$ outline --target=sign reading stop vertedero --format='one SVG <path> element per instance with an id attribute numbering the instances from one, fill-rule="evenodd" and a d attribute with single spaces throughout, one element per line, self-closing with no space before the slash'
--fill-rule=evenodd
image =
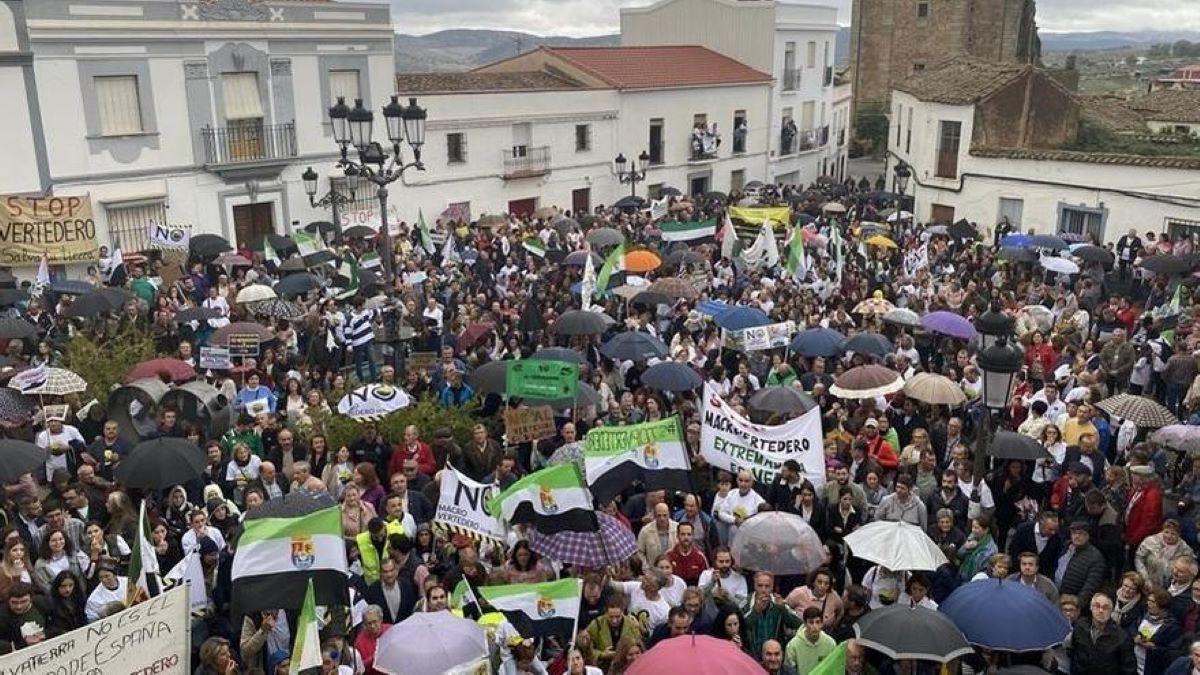
<path id="1" fill-rule="evenodd" d="M 506 374 L 506 395 L 514 397 L 548 400 L 556 400 L 574 398 L 578 389 L 579 368 L 577 364 L 563 361 L 547 360 L 522 360 L 509 362 Z"/>
<path id="2" fill-rule="evenodd" d="M 0 265 L 37 265 L 45 253 L 52 264 L 98 260 L 98 245 L 90 195 L 46 197 L 26 197 L 10 195 L 0 197 Z"/>

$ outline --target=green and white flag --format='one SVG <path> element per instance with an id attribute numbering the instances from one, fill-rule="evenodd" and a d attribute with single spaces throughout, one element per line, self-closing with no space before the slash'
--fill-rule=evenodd
<path id="1" fill-rule="evenodd" d="M 588 249 L 588 254 L 585 262 L 584 273 L 581 285 L 581 294 L 582 304 L 581 308 L 585 311 L 591 311 L 593 297 L 596 293 L 597 289 L 597 278 L 592 253 Z"/>
<path id="2" fill-rule="evenodd" d="M 344 285 L 341 286 L 342 290 L 335 297 L 340 300 L 349 298 L 355 295 L 358 291 L 361 285 L 359 271 L 359 264 L 352 259 L 348 257 L 342 261 L 335 276 L 337 276 L 345 279 Z"/>
<path id="3" fill-rule="evenodd" d="M 419 209 L 418 215 L 417 226 L 420 235 L 422 248 L 429 254 L 435 253 L 436 249 L 430 229 L 423 215 L 423 211 Z"/>
<path id="4" fill-rule="evenodd" d="M 347 586 L 348 564 L 343 536 L 340 506 L 332 506 L 303 515 L 292 517 L 248 517 L 233 560 L 231 577 L 234 609 L 246 613 L 264 609 L 299 606 L 304 596 L 306 584 L 309 580 L 313 582 L 319 605 L 348 605 Z"/>
<path id="5" fill-rule="evenodd" d="M 661 239 L 665 241 L 688 241 L 715 236 L 717 219 L 713 218 L 708 220 L 698 221 L 667 221 L 660 224 Z"/>
<path id="6" fill-rule="evenodd" d="M 131 606 L 141 598 L 149 598 L 161 594 L 162 587 L 159 577 L 160 571 L 154 547 L 151 540 L 151 530 L 146 514 L 146 505 L 143 499 L 140 509 L 137 532 L 131 543 L 131 555 L 128 574 L 130 580 L 125 606 Z"/>
<path id="7" fill-rule="evenodd" d="M 366 251 L 361 257 L 358 264 L 359 268 L 373 269 L 381 266 L 382 260 L 379 254 L 374 251 Z"/>
<path id="8" fill-rule="evenodd" d="M 738 252 L 738 237 L 728 212 L 725 212 L 721 235 L 721 258 L 732 260 Z"/>
<path id="9" fill-rule="evenodd" d="M 319 628 L 315 608 L 315 595 L 311 578 L 307 584 L 304 602 L 297 623 L 296 637 L 294 643 L 288 671 L 289 675 L 297 675 L 306 670 L 323 666 L 320 643 Z"/>
<path id="10" fill-rule="evenodd" d="M 598 293 L 604 293 L 609 287 L 610 278 L 614 273 L 625 270 L 625 258 L 626 252 L 624 242 L 613 249 L 608 255 L 597 277 L 596 288 Z"/>
<path id="11" fill-rule="evenodd" d="M 543 241 L 538 236 L 532 235 L 522 239 L 522 247 L 531 254 L 541 258 L 546 257 L 546 247 Z"/>
<path id="12" fill-rule="evenodd" d="M 489 500 L 487 507 L 489 513 L 511 524 L 532 524 L 541 534 L 551 534 L 564 531 L 584 532 L 598 530 L 598 524 L 591 495 L 584 482 L 577 465 L 570 463 L 550 467 L 528 475 L 514 483 L 507 489 Z"/>
<path id="13" fill-rule="evenodd" d="M 802 282 L 806 278 L 809 267 L 801 228 L 797 227 L 792 230 L 786 265 L 786 269 L 789 275 L 798 282 Z"/>
<path id="14" fill-rule="evenodd" d="M 268 236 L 264 235 L 263 240 L 263 244 L 264 258 L 267 262 L 271 262 L 277 264 L 280 262 L 280 258 L 274 248 L 271 244 Z"/>
<path id="15" fill-rule="evenodd" d="M 449 606 L 453 609 L 458 609 L 462 611 L 464 616 L 473 619 L 478 619 L 482 614 L 482 610 L 476 593 L 467 579 L 464 578 L 458 582 L 450 596 Z"/>
<path id="16" fill-rule="evenodd" d="M 612 499 L 633 482 L 641 481 L 648 490 L 661 489 L 691 491 L 690 465 L 678 417 L 674 416 L 663 420 L 633 425 L 594 427 L 585 438 L 584 463 L 587 481 L 595 499 L 602 504 Z"/>
<path id="17" fill-rule="evenodd" d="M 496 610 L 503 613 L 522 636 L 527 638 L 557 636 L 563 639 L 565 644 L 573 637 L 581 603 L 582 580 L 578 578 L 569 578 L 558 581 L 535 584 L 514 584 L 482 587 L 478 589 L 479 595 Z"/>
<path id="18" fill-rule="evenodd" d="M 324 248 L 323 242 L 315 235 L 303 230 L 298 230 L 291 236 L 296 245 L 299 252 L 302 256 L 307 256 L 315 253 Z"/>
<path id="19" fill-rule="evenodd" d="M 836 283 L 840 286 L 842 279 L 844 263 L 843 258 L 843 242 L 840 231 L 840 227 L 836 221 L 831 223 L 831 230 L 830 243 L 834 250 L 836 266 Z"/>

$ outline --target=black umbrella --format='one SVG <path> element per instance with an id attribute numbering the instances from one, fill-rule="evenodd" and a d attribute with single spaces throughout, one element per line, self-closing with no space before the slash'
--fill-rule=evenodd
<path id="1" fill-rule="evenodd" d="M 620 209 L 630 209 L 630 210 L 642 208 L 646 202 L 644 198 L 632 195 L 624 197 L 613 204 L 614 207 Z"/>
<path id="2" fill-rule="evenodd" d="M 333 262 L 338 260 L 337 256 L 331 251 L 327 249 L 321 249 L 311 254 L 303 256 L 304 265 L 308 268 L 315 267 L 325 263 Z"/>
<path id="3" fill-rule="evenodd" d="M 15 305 L 27 301 L 30 297 L 26 291 L 19 289 L 5 288 L 0 290 L 0 307 Z"/>
<path id="4" fill-rule="evenodd" d="M 1051 453 L 1043 446 L 1031 437 L 1023 434 L 1007 431 L 997 431 L 987 449 L 987 454 L 998 459 L 1036 460 L 1052 457 Z"/>
<path id="5" fill-rule="evenodd" d="M 104 297 L 114 309 L 120 309 L 125 306 L 128 302 L 134 298 L 133 293 L 125 288 L 119 287 L 103 286 L 95 289 L 93 292 Z"/>
<path id="6" fill-rule="evenodd" d="M 162 437 L 140 443 L 119 463 L 114 473 L 117 482 L 126 487 L 147 490 L 163 489 L 199 478 L 203 474 L 207 461 L 206 453 L 198 446 L 185 439 L 168 437 Z"/>
<path id="7" fill-rule="evenodd" d="M 891 342 L 885 337 L 877 333 L 864 332 L 853 335 L 843 343 L 842 350 L 857 353 L 861 353 L 876 356 L 881 358 L 892 352 L 894 348 Z"/>
<path id="8" fill-rule="evenodd" d="M 793 415 L 806 413 L 819 404 L 808 394 L 793 386 L 767 386 L 759 389 L 749 398 L 749 404 L 753 409 L 769 412 Z"/>
<path id="9" fill-rule="evenodd" d="M 1169 276 L 1185 274 L 1192 269 L 1194 262 L 1193 256 L 1163 255 L 1159 254 L 1142 258 L 1141 267 L 1151 272 Z"/>
<path id="10" fill-rule="evenodd" d="M 630 303 L 635 306 L 647 308 L 654 308 L 658 305 L 669 305 L 673 303 L 672 299 L 664 294 L 653 291 L 642 291 L 631 298 Z"/>
<path id="11" fill-rule="evenodd" d="M 761 181 L 753 180 L 743 186 L 746 189 L 759 189 L 765 186 Z"/>
<path id="12" fill-rule="evenodd" d="M 192 256 L 200 258 L 208 258 L 217 256 L 224 252 L 234 250 L 234 247 L 225 239 L 219 235 L 211 234 L 199 234 L 191 237 L 189 243 L 189 249 Z"/>
<path id="13" fill-rule="evenodd" d="M 51 283 L 50 290 L 56 293 L 70 295 L 83 295 L 88 294 L 95 290 L 95 286 L 88 282 L 79 280 L 62 280 Z"/>
<path id="14" fill-rule="evenodd" d="M 682 191 L 672 186 L 664 186 L 659 191 L 660 196 L 671 196 L 678 197 L 683 195 Z"/>
<path id="15" fill-rule="evenodd" d="M 615 321 L 610 317 L 604 314 L 596 312 L 579 310 L 569 310 L 561 315 L 555 322 L 553 326 L 553 332 L 562 335 L 592 335 L 604 333 Z"/>
<path id="16" fill-rule="evenodd" d="M 705 199 L 712 200 L 724 201 L 728 197 L 725 193 L 718 191 L 709 191 L 703 195 Z"/>
<path id="17" fill-rule="evenodd" d="M 974 652 L 964 635 L 947 615 L 924 607 L 909 607 L 901 605 L 894 605 L 872 611 L 857 621 L 854 627 L 859 642 L 896 660 L 918 660 L 944 663 Z"/>
<path id="18" fill-rule="evenodd" d="M 484 364 L 476 368 L 467 375 L 467 383 L 477 392 L 483 394 L 503 394 L 506 390 L 507 373 L 508 361 L 492 361 Z"/>
<path id="19" fill-rule="evenodd" d="M 302 272 L 306 270 L 307 266 L 303 258 L 293 256 L 284 261 L 278 266 L 278 270 L 285 273 L 296 272 Z"/>
<path id="20" fill-rule="evenodd" d="M 24 423 L 30 419 L 38 407 L 33 399 L 24 395 L 12 388 L 0 388 L 0 421 Z"/>
<path id="21" fill-rule="evenodd" d="M 0 318 L 0 339 L 7 340 L 13 340 L 26 339 L 36 337 L 37 333 L 36 327 L 32 324 L 22 319 L 12 318 Z"/>
<path id="22" fill-rule="evenodd" d="M 105 314 L 113 310 L 113 305 L 103 296 L 97 293 L 90 293 L 75 299 L 63 312 L 65 316 L 73 318 L 94 318 Z"/>
<path id="23" fill-rule="evenodd" d="M 1096 263 L 1100 264 L 1106 268 L 1111 268 L 1115 261 L 1115 256 L 1107 250 L 1101 247 L 1093 245 L 1084 245 L 1076 248 L 1070 254 L 1088 263 Z"/>
<path id="24" fill-rule="evenodd" d="M 694 390 L 703 385 L 703 378 L 691 367 L 682 363 L 672 361 L 670 362 L 662 362 L 648 368 L 642 375 L 642 383 L 649 387 L 660 391 L 679 392 Z"/>
<path id="25" fill-rule="evenodd" d="M 4 439 L 0 441 L 0 482 L 7 484 L 16 481 L 25 475 L 44 467 L 47 457 L 46 450 L 32 443 L 18 440 Z"/>
<path id="26" fill-rule="evenodd" d="M 596 253 L 582 250 L 578 250 L 566 255 L 561 264 L 565 266 L 571 266 L 584 267 L 589 256 L 591 256 L 595 268 L 599 269 L 604 263 L 603 259 Z"/>
<path id="27" fill-rule="evenodd" d="M 790 349 L 808 358 L 819 357 L 829 358 L 840 355 L 843 350 L 842 346 L 846 340 L 843 334 L 835 330 L 818 326 L 802 331 L 795 336 L 790 344 Z"/>
<path id="28" fill-rule="evenodd" d="M 1030 248 L 1008 246 L 1002 247 L 997 255 L 999 259 L 1013 262 L 1028 263 L 1035 262 L 1038 258 L 1037 253 Z"/>
<path id="29" fill-rule="evenodd" d="M 1069 248 L 1068 244 L 1059 236 L 1047 234 L 1038 234 L 1030 237 L 1029 246 L 1053 250 L 1064 250 Z"/>
<path id="30" fill-rule="evenodd" d="M 295 489 L 282 497 L 265 501 L 258 507 L 248 510 L 245 515 L 245 520 L 253 520 L 267 518 L 297 518 L 338 505 L 327 491 L 313 492 L 303 489 Z"/>
<path id="31" fill-rule="evenodd" d="M 176 323 L 187 323 L 193 321 L 205 321 L 209 319 L 220 317 L 222 313 L 218 310 L 200 306 L 188 308 L 181 310 L 175 314 L 174 319 Z"/>
<path id="32" fill-rule="evenodd" d="M 671 266 L 678 267 L 684 264 L 703 264 L 707 263 L 707 259 L 698 253 L 685 248 L 679 248 L 669 253 L 664 259 L 664 263 Z"/>
<path id="33" fill-rule="evenodd" d="M 616 334 L 600 347 L 601 353 L 611 359 L 618 360 L 634 360 L 665 357 L 668 353 L 668 347 L 663 341 L 648 333 L 637 331 Z"/>
<path id="34" fill-rule="evenodd" d="M 298 250 L 296 245 L 293 240 L 288 237 L 274 233 L 269 233 L 264 236 L 276 253 L 282 257 L 285 253 Z M 260 238 L 250 242 L 250 249 L 258 251 L 264 250 L 263 242 L 264 238 Z"/>
<path id="35" fill-rule="evenodd" d="M 966 219 L 961 219 L 949 226 L 947 233 L 951 238 L 962 240 L 978 239 L 979 234 L 976 230 Z"/>
<path id="36" fill-rule="evenodd" d="M 275 284 L 273 288 L 276 293 L 281 297 L 290 298 L 296 297 L 321 287 L 321 280 L 314 275 L 310 273 L 305 272 L 288 275 Z"/>
<path id="37" fill-rule="evenodd" d="M 581 364 L 583 359 L 580 353 L 573 349 L 561 347 L 548 347 L 537 350 L 532 356 L 528 357 L 533 360 L 545 360 L 562 361 L 577 364 Z"/>
<path id="38" fill-rule="evenodd" d="M 304 228 L 307 232 L 315 234 L 318 233 L 325 234 L 337 232 L 339 228 L 331 222 L 327 221 L 314 221 L 307 224 Z"/>
<path id="39" fill-rule="evenodd" d="M 376 230 L 364 225 L 356 225 L 348 228 L 343 232 L 343 236 L 351 238 L 371 238 L 376 236 L 377 234 Z"/>

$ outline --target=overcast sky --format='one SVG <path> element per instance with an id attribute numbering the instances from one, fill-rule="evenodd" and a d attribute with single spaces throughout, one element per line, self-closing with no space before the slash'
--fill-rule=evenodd
<path id="1" fill-rule="evenodd" d="M 481 28 L 519 30 L 536 34 L 583 36 L 618 32 L 618 7 L 651 4 L 651 0 L 390 0 L 397 32 L 421 34 L 449 28 Z M 1200 0 L 1037 0 L 1038 25 L 1044 30 L 1059 31 L 1115 30 L 1200 30 Z M 849 0 L 805 0 L 814 3 L 826 2 L 839 6 L 839 22 L 846 25 L 850 22 Z"/>

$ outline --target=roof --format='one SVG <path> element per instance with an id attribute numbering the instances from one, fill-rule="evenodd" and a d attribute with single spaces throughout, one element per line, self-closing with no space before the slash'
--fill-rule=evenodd
<path id="1" fill-rule="evenodd" d="M 542 71 L 502 72 L 473 72 L 462 72 L 400 73 L 396 75 L 396 91 L 404 94 L 469 93 L 511 91 L 552 91 L 578 89 L 582 86 L 577 82 Z"/>
<path id="2" fill-rule="evenodd" d="M 754 69 L 740 62 L 701 46 L 646 46 L 642 47 L 542 47 L 541 49 L 619 89 L 645 89 L 732 84 L 755 84 L 772 82 L 772 76 Z"/>
<path id="3" fill-rule="evenodd" d="M 1154 156 L 1060 150 L 1023 149 L 1007 148 L 986 148 L 972 147 L 969 152 L 973 156 L 987 158 L 1019 159 L 1045 161 L 1060 161 L 1175 169 L 1200 170 L 1200 157 L 1176 156 Z"/>
<path id="4" fill-rule="evenodd" d="M 1130 103 L 1131 107 L 1139 112 L 1144 119 L 1158 121 L 1188 123 L 1200 123 L 1200 90 L 1157 90 L 1135 98 Z"/>
<path id="5" fill-rule="evenodd" d="M 1026 64 L 1000 63 L 961 57 L 945 62 L 921 74 L 909 78 L 894 87 L 923 101 L 957 105 L 973 104 L 985 98 L 1020 77 L 1033 67 Z"/>
<path id="6" fill-rule="evenodd" d="M 1080 102 L 1080 110 L 1081 118 L 1090 123 L 1116 133 L 1144 133 L 1148 132 L 1143 116 L 1129 105 L 1127 101 L 1122 98 L 1110 95 L 1076 95 Z"/>

